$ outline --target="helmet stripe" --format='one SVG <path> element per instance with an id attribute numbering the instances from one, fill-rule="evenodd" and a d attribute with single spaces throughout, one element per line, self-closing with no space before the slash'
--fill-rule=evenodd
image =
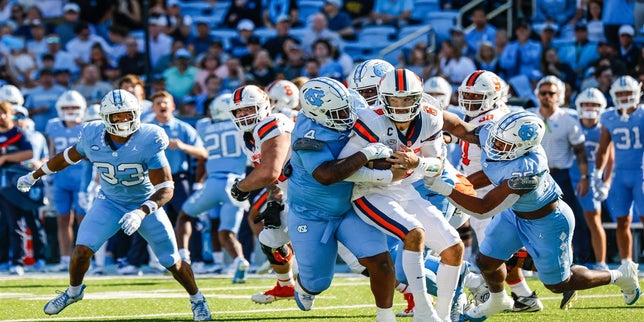
<path id="1" fill-rule="evenodd" d="M 353 76 L 354 76 L 354 83 L 358 83 L 360 81 L 363 71 L 364 68 L 366 64 L 366 61 L 361 63 L 356 67 L 356 71 Z"/>
<path id="2" fill-rule="evenodd" d="M 404 69 L 398 69 L 396 73 L 396 90 L 397 92 L 401 92 L 406 91 L 406 74 Z"/>
<path id="3" fill-rule="evenodd" d="M 240 87 L 235 91 L 233 100 L 235 104 L 237 104 L 241 102 L 242 98 L 242 94 L 245 87 Z"/>
<path id="4" fill-rule="evenodd" d="M 119 108 L 119 109 L 123 107 L 123 101 L 122 99 L 120 90 L 115 90 L 113 91 L 112 92 L 113 96 L 113 100 L 115 107 Z"/>
<path id="5" fill-rule="evenodd" d="M 471 74 L 467 82 L 467 86 L 472 86 L 475 84 L 476 80 L 480 75 L 484 73 L 484 71 L 482 70 L 478 70 Z"/>

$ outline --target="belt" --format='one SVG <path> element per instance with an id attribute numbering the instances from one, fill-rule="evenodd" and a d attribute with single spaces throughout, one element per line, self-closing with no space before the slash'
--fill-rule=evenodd
<path id="1" fill-rule="evenodd" d="M 551 213 L 557 208 L 558 204 L 558 199 L 555 200 L 538 209 L 534 211 L 526 212 L 514 211 L 515 214 L 522 219 L 533 220 L 539 219 L 544 217 Z"/>

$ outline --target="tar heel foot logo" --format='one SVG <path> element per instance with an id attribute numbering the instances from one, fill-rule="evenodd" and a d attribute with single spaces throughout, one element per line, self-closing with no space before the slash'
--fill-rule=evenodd
<path id="1" fill-rule="evenodd" d="M 308 228 L 307 225 L 300 225 L 297 227 L 297 231 L 300 233 L 306 233 L 308 232 Z"/>

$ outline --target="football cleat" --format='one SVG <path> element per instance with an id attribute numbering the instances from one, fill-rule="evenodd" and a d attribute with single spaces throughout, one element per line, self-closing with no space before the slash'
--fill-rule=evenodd
<path id="1" fill-rule="evenodd" d="M 278 300 L 287 299 L 293 299 L 294 297 L 295 288 L 294 285 L 281 286 L 278 281 L 275 287 L 265 292 L 257 294 L 251 296 L 251 300 L 256 303 L 261 304 L 268 304 Z"/>
<path id="2" fill-rule="evenodd" d="M 300 286 L 298 281 L 295 281 L 295 285 L 294 298 L 299 308 L 303 311 L 307 311 L 311 310 L 312 307 L 315 299 L 315 295 L 311 295 L 305 292 Z"/>
<path id="3" fill-rule="evenodd" d="M 142 276 L 143 274 L 142 270 L 140 268 L 133 265 L 128 265 L 121 267 L 117 268 L 117 270 L 118 274 L 123 275 L 131 275 Z"/>
<path id="4" fill-rule="evenodd" d="M 641 290 L 639 285 L 638 274 L 638 264 L 631 261 L 629 261 L 621 265 L 617 270 L 621 272 L 623 275 L 615 280 L 614 284 L 620 287 L 624 296 L 624 300 L 627 305 L 633 305 L 640 298 Z"/>
<path id="5" fill-rule="evenodd" d="M 469 289 L 472 294 L 474 301 L 476 305 L 479 305 L 486 302 L 489 298 L 490 294 L 489 289 L 487 285 L 483 280 L 482 283 L 477 287 Z"/>
<path id="6" fill-rule="evenodd" d="M 10 275 L 23 276 L 25 273 L 23 266 L 19 265 L 15 265 L 10 267 L 9 272 Z"/>
<path id="7" fill-rule="evenodd" d="M 250 265 L 248 261 L 242 258 L 237 261 L 236 269 L 233 278 L 232 283 L 235 284 L 239 284 L 244 283 L 246 282 L 247 272 Z"/>
<path id="8" fill-rule="evenodd" d="M 208 304 L 204 296 L 200 300 L 196 301 L 190 301 L 193 314 L 193 320 L 196 321 L 207 321 L 211 320 L 211 312 L 210 312 Z"/>
<path id="9" fill-rule="evenodd" d="M 464 320 L 477 322 L 486 320 L 490 316 L 500 312 L 511 311 L 514 303 L 512 299 L 505 294 L 504 293 L 503 299 L 499 301 L 494 301 L 491 297 L 488 301 L 469 310 L 464 314 Z"/>
<path id="10" fill-rule="evenodd" d="M 61 261 L 60 263 L 52 267 L 50 271 L 55 272 L 68 272 L 69 268 L 69 262 L 63 262 Z"/>
<path id="11" fill-rule="evenodd" d="M 530 296 L 524 297 L 526 296 L 519 296 L 512 291 L 511 295 L 514 301 L 514 305 L 512 309 L 513 312 L 535 312 L 543 310 L 543 304 L 537 296 L 535 291 Z"/>
<path id="12" fill-rule="evenodd" d="M 459 322 L 464 320 L 464 313 L 470 306 L 470 302 L 469 302 L 465 293 L 461 293 L 453 303 L 450 313 L 450 318 L 451 322 Z"/>
<path id="13" fill-rule="evenodd" d="M 560 304 L 560 309 L 565 310 L 570 309 L 568 308 L 572 307 L 572 303 L 577 299 L 577 293 L 576 289 L 571 291 L 567 291 L 563 293 L 563 297 Z"/>
<path id="14" fill-rule="evenodd" d="M 84 294 L 84 290 L 87 286 L 83 284 L 81 287 L 81 290 L 79 294 L 73 297 L 68 294 L 66 289 L 64 292 L 56 291 L 60 294 L 48 302 L 44 307 L 44 313 L 50 315 L 57 314 L 69 305 L 74 303 L 83 299 Z"/>
<path id="15" fill-rule="evenodd" d="M 409 317 L 414 315 L 414 309 L 415 305 L 413 295 L 412 293 L 406 293 L 402 295 L 404 295 L 404 299 L 406 300 L 407 304 L 407 308 L 402 311 L 399 312 L 395 315 L 398 317 Z"/>

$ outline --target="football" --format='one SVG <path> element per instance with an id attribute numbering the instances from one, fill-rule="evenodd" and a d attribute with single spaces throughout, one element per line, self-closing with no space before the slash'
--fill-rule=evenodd
<path id="1" fill-rule="evenodd" d="M 378 159 L 369 161 L 366 166 L 371 169 L 382 170 L 386 170 L 391 168 L 392 164 L 393 163 L 388 162 L 385 158 L 381 159 Z"/>

